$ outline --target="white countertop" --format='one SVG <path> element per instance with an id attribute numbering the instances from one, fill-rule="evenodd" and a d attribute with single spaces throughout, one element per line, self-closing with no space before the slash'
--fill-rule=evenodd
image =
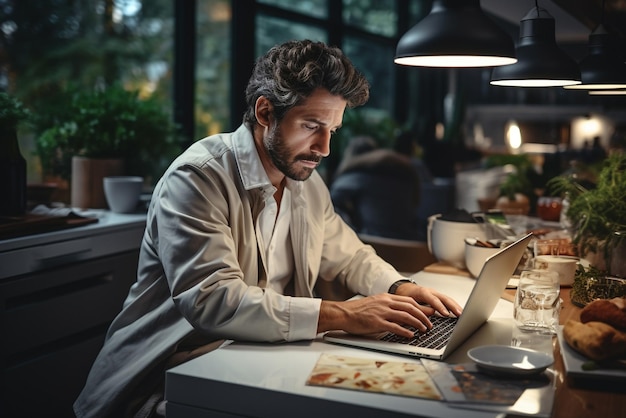
<path id="1" fill-rule="evenodd" d="M 341 346 L 323 342 L 320 335 L 316 340 L 296 343 L 273 344 L 230 342 L 218 349 L 167 371 L 166 398 L 173 409 L 190 407 L 194 410 L 211 411 L 207 416 L 218 411 L 225 417 L 326 417 L 405 417 L 412 416 L 445 417 L 496 417 L 498 413 L 455 408 L 444 402 L 392 395 L 306 385 L 306 380 L 313 369 L 321 353 L 327 353 L 410 362 L 418 359 Z M 502 298 L 498 303 L 489 321 L 445 361 L 452 363 L 468 362 L 466 352 L 471 347 L 484 344 L 501 344 L 510 345 L 513 335 L 512 304 Z M 413 276 L 419 284 L 444 291 L 458 300 L 461 304 L 465 303 L 475 281 L 465 277 L 420 272 Z M 173 417 L 184 416 L 173 413 Z"/>
<path id="2" fill-rule="evenodd" d="M 55 231 L 21 236 L 2 240 L 0 238 L 0 253 L 11 250 L 63 240 L 68 240 L 78 237 L 82 237 L 88 234 L 100 234 L 104 232 L 136 226 L 145 227 L 146 213 L 119 214 L 104 210 L 92 209 L 94 210 L 76 212 L 82 216 L 98 218 L 98 222 L 80 226 L 63 229 Z"/>
<path id="3" fill-rule="evenodd" d="M 104 210 L 91 210 L 87 212 L 80 212 L 79 215 L 97 217 L 99 222 L 43 233 L 26 235 L 8 239 L 0 240 L 0 280 L 38 271 L 57 266 L 126 251 L 135 250 L 139 248 L 145 227 L 146 213 L 119 214 Z"/>

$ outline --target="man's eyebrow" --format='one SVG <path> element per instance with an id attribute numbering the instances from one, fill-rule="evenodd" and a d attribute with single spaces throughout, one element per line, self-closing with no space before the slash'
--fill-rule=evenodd
<path id="1" fill-rule="evenodd" d="M 327 125 L 326 123 L 316 118 L 312 117 L 304 117 L 304 121 L 305 120 L 309 122 L 313 122 L 313 123 L 325 126 Z"/>
<path id="2" fill-rule="evenodd" d="M 309 118 L 305 117 L 304 120 L 315 123 L 319 125 L 326 126 L 328 126 L 328 124 L 318 119 L 311 117 Z M 337 130 L 341 128 L 342 126 L 342 124 L 338 124 L 340 125 L 335 126 L 334 129 Z"/>

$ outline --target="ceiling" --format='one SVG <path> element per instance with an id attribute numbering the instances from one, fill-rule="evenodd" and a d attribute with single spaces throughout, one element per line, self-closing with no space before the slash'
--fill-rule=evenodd
<path id="1" fill-rule="evenodd" d="M 555 19 L 556 42 L 576 42 L 587 43 L 590 32 L 602 21 L 602 11 L 604 3 L 604 25 L 608 32 L 612 34 L 624 44 L 626 39 L 626 0 L 485 0 L 480 0 L 481 5 L 485 11 L 519 26 L 519 21 L 537 4 L 548 11 Z"/>

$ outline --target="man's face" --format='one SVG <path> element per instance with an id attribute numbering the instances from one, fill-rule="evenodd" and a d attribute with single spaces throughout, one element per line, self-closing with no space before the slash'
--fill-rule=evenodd
<path id="1" fill-rule="evenodd" d="M 331 137 L 341 125 L 346 103 L 344 99 L 339 96 L 332 95 L 325 90 L 319 89 L 300 105 L 289 110 L 278 124 L 274 120 L 263 140 L 264 147 L 271 164 L 269 168 L 280 172 L 285 176 L 295 180 L 302 181 L 308 179 L 323 158 L 329 155 Z"/>

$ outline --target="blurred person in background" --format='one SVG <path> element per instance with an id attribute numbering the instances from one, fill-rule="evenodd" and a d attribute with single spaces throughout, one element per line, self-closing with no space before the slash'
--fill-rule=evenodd
<path id="1" fill-rule="evenodd" d="M 330 187 L 331 197 L 336 210 L 341 216 L 357 233 L 397 239 L 418 240 L 417 208 L 420 201 L 420 180 L 417 171 L 408 156 L 391 149 L 379 148 L 375 140 L 366 136 L 359 136 L 352 139 L 345 149 L 344 155 Z"/>

